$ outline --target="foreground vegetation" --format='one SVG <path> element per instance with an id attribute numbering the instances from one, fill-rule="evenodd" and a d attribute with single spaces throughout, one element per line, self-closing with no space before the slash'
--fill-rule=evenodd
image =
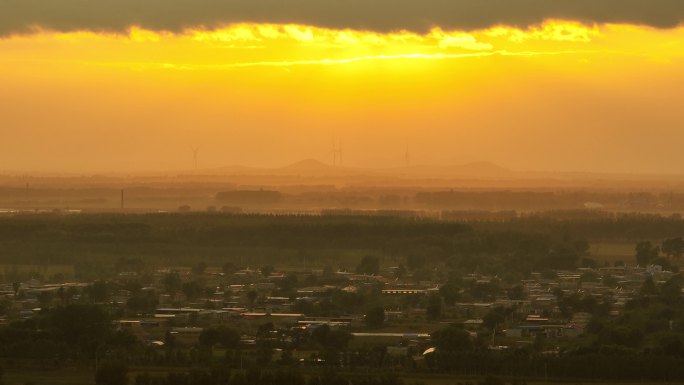
<path id="1" fill-rule="evenodd" d="M 398 384 L 535 382 L 544 379 L 623 381 L 684 381 L 684 277 L 677 273 L 684 248 L 682 218 L 645 215 L 568 215 L 557 213 L 498 221 L 448 222 L 415 218 L 356 216 L 271 216 L 214 214 L 162 215 L 34 215 L 0 218 L 0 248 L 3 262 L 15 268 L 6 269 L 2 279 L 9 288 L 0 309 L 7 322 L 0 329 L 0 360 L 10 382 L 53 383 L 37 374 L 22 380 L 22 373 L 35 369 L 66 374 L 65 368 L 73 368 L 74 385 L 86 377 L 98 384 L 312 384 Z M 191 306 L 220 311 L 220 303 L 235 302 L 254 311 L 274 297 L 291 301 L 291 311 L 311 317 L 362 319 L 362 324 L 339 328 L 326 325 L 305 329 L 286 327 L 267 319 L 250 321 L 239 317 L 212 322 L 193 317 L 176 326 L 199 328 L 201 333 L 184 342 L 170 332 L 156 341 L 115 326 L 117 320 L 153 318 L 162 295 L 172 298 L 167 306 Z M 554 308 L 535 310 L 537 316 L 570 320 L 576 313 L 592 315 L 582 334 L 571 338 L 538 333 L 524 343 L 504 333 L 529 315 L 522 307 L 530 298 L 523 281 L 551 282 L 571 273 L 577 275 L 578 287 L 548 289 Z M 608 263 L 591 254 L 593 244 L 632 243 L 632 255 Z M 362 340 L 351 332 L 391 332 L 397 330 L 430 333 L 426 338 L 383 343 L 380 338 Z M 636 288 L 609 269 L 635 265 L 657 265 L 668 273 L 659 275 L 637 270 L 644 278 Z M 402 297 L 386 296 L 382 290 L 395 281 L 412 288 L 425 281 L 436 289 Z M 477 316 L 463 313 L 459 304 L 502 303 L 487 307 L 477 329 L 468 329 L 464 321 Z M 25 294 L 21 288 L 26 278 L 54 285 Z M 29 316 L 17 316 L 17 305 L 38 303 L 41 307 Z M 617 289 L 600 294 L 581 289 L 583 282 Z M 301 296 L 299 290 L 314 287 L 327 288 L 314 298 Z M 249 265 L 255 267 L 251 281 L 239 278 Z M 183 276 L 168 266 L 191 266 Z M 389 346 L 404 349 L 401 354 L 390 354 Z M 413 314 L 392 320 L 388 313 Z M 80 281 L 82 286 L 64 286 L 70 280 Z M 244 291 L 231 292 L 230 285 L 245 287 Z M 615 293 L 627 300 L 619 305 Z M 270 289 L 257 289 L 266 282 Z"/>
<path id="2" fill-rule="evenodd" d="M 24 215 L 0 217 L 0 257 L 3 265 L 32 265 L 45 268 L 56 265 L 73 265 L 81 275 L 91 270 L 97 273 L 97 266 L 111 267 L 121 258 L 138 257 L 151 264 L 192 264 L 200 260 L 219 265 L 227 261 L 237 264 L 264 264 L 324 266 L 333 263 L 352 268 L 364 255 L 373 254 L 390 263 L 401 262 L 409 255 L 457 265 L 467 270 L 477 266 L 502 272 L 510 271 L 511 267 L 524 273 L 536 268 L 569 266 L 578 261 L 547 257 L 550 251 L 561 253 L 575 241 L 587 241 L 593 244 L 632 244 L 649 239 L 655 242 L 684 235 L 684 223 L 679 216 L 664 217 L 657 215 L 625 214 L 601 214 L 575 211 L 538 214 L 504 220 L 460 222 L 386 216 L 229 215 L 212 213 L 119 215 L 115 214 L 69 215 Z"/>

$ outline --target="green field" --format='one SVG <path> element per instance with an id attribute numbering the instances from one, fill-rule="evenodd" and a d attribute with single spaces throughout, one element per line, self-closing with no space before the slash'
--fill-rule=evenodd
<path id="1" fill-rule="evenodd" d="M 65 369 L 53 370 L 6 370 L 3 379 L 3 385 L 25 385 L 29 384 L 36 385 L 90 385 L 94 384 L 94 374 L 91 370 L 80 368 L 63 368 Z"/>
<path id="2" fill-rule="evenodd" d="M 36 265 L 30 264 L 0 264 L 0 272 L 5 274 L 18 273 L 39 273 L 45 276 L 51 276 L 57 274 L 62 274 L 68 277 L 74 275 L 74 269 L 73 265 L 51 264 L 40 264 Z"/>
<path id="3" fill-rule="evenodd" d="M 591 242 L 591 250 L 590 248 L 591 257 L 597 261 L 600 266 L 607 264 L 612 265 L 616 262 L 624 262 L 629 265 L 636 265 L 635 252 L 636 241 L 598 241 L 596 242 Z M 681 261 L 674 259 L 672 263 L 681 267 Z M 658 245 L 660 241 L 652 240 L 654 245 Z"/>
<path id="4" fill-rule="evenodd" d="M 90 385 L 94 384 L 94 375 L 91 370 L 80 368 L 66 368 L 57 370 L 6 370 L 3 379 L 3 385 Z M 429 385 L 439 385 L 476 384 L 484 379 L 480 377 L 461 377 L 433 374 L 414 374 L 402 375 L 397 375 L 403 379 L 406 385 L 418 384 Z M 522 383 L 538 385 L 549 384 L 582 385 L 643 385 L 653 383 L 646 381 L 641 382 L 631 381 L 627 382 L 579 380 L 564 380 L 524 379 L 515 379 Z M 130 374 L 130 384 L 133 384 L 137 371 L 132 370 Z M 147 371 L 154 375 L 163 375 L 161 371 L 152 369 Z M 676 382 L 663 382 L 659 384 L 683 384 Z M 515 380 L 501 377 L 505 381 Z M 305 371 L 311 375 L 315 372 Z M 385 374 L 392 374 L 388 370 Z M 372 375 L 379 375 L 375 371 Z M 175 368 L 179 371 L 183 368 Z"/>
<path id="5" fill-rule="evenodd" d="M 592 258 L 596 259 L 600 264 L 607 262 L 611 264 L 615 262 L 621 261 L 632 265 L 635 261 L 634 253 L 635 255 L 635 242 L 612 242 L 600 241 L 598 242 L 592 242 L 590 251 L 591 251 Z"/>

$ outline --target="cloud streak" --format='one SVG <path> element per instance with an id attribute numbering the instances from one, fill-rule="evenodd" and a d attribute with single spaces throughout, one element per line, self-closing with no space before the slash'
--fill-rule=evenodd
<path id="1" fill-rule="evenodd" d="M 327 28 L 365 30 L 383 33 L 402 30 L 424 33 L 435 27 L 447 30 L 472 30 L 504 25 L 524 28 L 551 19 L 573 20 L 585 23 L 622 23 L 644 25 L 659 28 L 672 28 L 684 24 L 684 1 L 680 0 L 0 0 L 0 36 L 29 33 L 39 28 L 67 32 L 81 30 L 122 33 L 134 26 L 156 31 L 182 32 L 187 29 L 202 28 L 212 29 L 235 23 L 295 23 Z"/>
<path id="2" fill-rule="evenodd" d="M 293 61 L 271 61 L 249 62 L 242 62 L 223 65 L 205 66 L 204 68 L 222 69 L 235 68 L 260 67 L 285 67 L 302 66 L 321 65 L 325 66 L 346 64 L 369 61 L 408 60 L 436 60 L 455 59 L 485 57 L 496 56 L 522 56 L 526 57 L 535 56 L 552 56 L 582 53 L 587 53 L 592 51 L 562 51 L 542 52 L 526 51 L 514 52 L 503 50 L 498 51 L 481 52 L 473 53 L 447 54 L 442 53 L 432 54 L 415 53 L 407 54 L 381 55 L 366 56 L 338 59 L 303 60 Z"/>
<path id="3" fill-rule="evenodd" d="M 156 62 L 92 62 L 72 61 L 67 63 L 107 67 L 120 67 L 135 70 L 176 70 L 181 71 L 232 70 L 259 67 L 265 68 L 270 67 L 282 68 L 314 66 L 333 66 L 365 62 L 403 60 L 451 60 L 498 56 L 507 57 L 559 56 L 564 55 L 591 54 L 599 52 L 590 50 L 542 51 L 518 51 L 498 50 L 483 52 L 450 54 L 446 53 L 411 53 L 361 56 L 334 59 L 330 58 L 302 60 L 274 60 L 237 62 L 224 64 L 203 64 Z M 50 60 L 40 62 L 51 63 L 56 63 L 61 61 Z"/>

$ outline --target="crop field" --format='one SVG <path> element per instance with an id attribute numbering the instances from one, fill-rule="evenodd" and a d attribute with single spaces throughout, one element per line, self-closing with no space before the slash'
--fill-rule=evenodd
<path id="1" fill-rule="evenodd" d="M 88 369 L 78 368 L 65 368 L 56 370 L 6 370 L 3 379 L 3 385 L 25 385 L 29 384 L 36 385 L 92 385 L 94 382 L 94 371 Z"/>
<path id="2" fill-rule="evenodd" d="M 623 242 L 615 241 L 613 242 L 601 241 L 592 242 L 590 251 L 593 258 L 595 259 L 601 264 L 606 262 L 612 265 L 614 263 L 620 261 L 630 264 L 634 264 L 634 258 L 635 250 L 634 252 L 635 243 L 631 241 L 629 242 Z"/>
<path id="3" fill-rule="evenodd" d="M 93 370 L 81 368 L 65 368 L 56 370 L 7 370 L 3 377 L 3 385 L 91 385 L 95 382 Z M 420 384 L 425 385 L 475 385 L 486 379 L 479 377 L 462 377 L 434 374 L 408 374 L 399 376 L 406 385 Z M 547 381 L 543 379 L 516 379 L 503 377 L 502 379 L 508 383 L 515 381 L 520 384 L 537 385 L 555 384 L 572 385 L 645 385 L 650 383 L 646 381 L 642 382 L 632 381 L 627 382 L 611 381 L 597 381 L 561 379 L 551 379 Z M 155 376 L 162 376 L 169 370 L 167 368 L 158 373 L 153 370 L 144 370 Z M 129 383 L 133 384 L 135 376 L 138 372 L 133 369 L 129 375 Z M 667 382 L 672 385 L 683 384 L 678 382 Z"/>

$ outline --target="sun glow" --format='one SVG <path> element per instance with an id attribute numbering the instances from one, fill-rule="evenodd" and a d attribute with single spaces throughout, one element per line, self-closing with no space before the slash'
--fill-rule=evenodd
<path id="1" fill-rule="evenodd" d="M 263 153 L 263 138 L 291 145 L 294 152 L 320 158 L 327 156 L 305 151 L 328 139 L 331 131 L 343 132 L 358 144 L 357 160 L 392 137 L 405 144 L 407 137 L 419 137 L 429 147 L 449 152 L 448 143 L 481 143 L 462 150 L 464 159 L 485 159 L 510 164 L 513 142 L 531 155 L 558 133 L 580 144 L 588 141 L 578 133 L 608 132 L 635 143 L 640 143 L 635 123 L 652 124 L 654 118 L 669 131 L 680 117 L 671 101 L 681 100 L 680 89 L 684 89 L 684 28 L 666 30 L 620 25 L 586 25 L 569 21 L 550 21 L 527 29 L 499 26 L 485 30 L 451 31 L 435 28 L 423 34 L 404 31 L 389 33 L 331 29 L 289 24 L 238 24 L 215 30 L 191 29 L 178 33 L 157 32 L 134 27 L 124 34 L 86 32 L 58 33 L 43 31 L 0 39 L 0 115 L 4 126 L 27 133 L 23 141 L 48 153 L 80 143 L 93 148 L 104 134 L 111 139 L 111 148 L 143 155 L 145 149 L 130 149 L 136 143 L 161 143 L 159 152 L 185 145 L 186 140 L 237 143 L 231 154 Z M 240 162 L 258 164 L 262 158 L 225 160 L 217 149 L 215 165 Z M 21 146 L 10 146 L 2 150 L 20 157 Z M 654 109 L 664 112 L 646 117 L 637 113 Z M 272 149 L 275 164 L 284 155 Z M 523 144 L 515 132 L 524 132 L 527 139 Z M 349 147 L 349 159 L 354 159 L 353 148 Z"/>
<path id="2" fill-rule="evenodd" d="M 681 55 L 680 39 L 684 34 L 681 29 L 666 32 L 623 26 L 587 26 L 573 22 L 550 21 L 526 30 L 507 27 L 496 27 L 479 31 L 446 31 L 436 28 L 423 35 L 404 31 L 385 34 L 363 31 L 329 29 L 298 25 L 252 24 L 238 24 L 215 30 L 188 30 L 181 34 L 161 33 L 132 27 L 126 35 L 101 34 L 89 32 L 59 33 L 44 32 L 0 40 L 0 48 L 3 53 L 0 63 L 39 61 L 45 63 L 70 62 L 88 66 L 118 66 L 138 70 L 177 69 L 232 69 L 256 66 L 275 66 L 281 62 L 283 66 L 347 64 L 381 60 L 450 59 L 504 55 L 546 56 L 559 53 L 583 55 L 612 51 L 624 47 L 619 53 L 663 58 L 663 53 Z M 663 35 L 670 38 L 670 43 L 658 48 L 652 45 L 650 35 Z M 646 41 L 648 46 L 639 44 Z"/>
<path id="3" fill-rule="evenodd" d="M 511 55 L 546 55 L 556 53 L 598 53 L 629 45 L 622 54 L 644 54 L 662 58 L 663 51 L 680 55 L 672 48 L 680 48 L 682 29 L 666 32 L 620 26 L 587 26 L 573 22 L 550 21 L 541 25 L 524 30 L 507 27 L 499 27 L 473 32 L 446 31 L 436 28 L 423 35 L 404 31 L 385 34 L 363 31 L 326 29 L 300 25 L 246 24 L 233 25 L 217 30 L 188 30 L 181 34 L 161 33 L 132 27 L 126 35 L 99 34 L 90 32 L 60 33 L 43 32 L 0 40 L 0 48 L 3 52 L 1 63 L 40 61 L 45 62 L 73 62 L 85 65 L 128 67 L 135 70 L 148 69 L 229 69 L 278 64 L 288 67 L 294 63 L 314 65 L 347 64 L 366 62 L 373 57 L 379 60 L 448 59 L 491 56 L 503 53 Z M 649 35 L 669 35 L 671 42 L 663 47 L 653 47 Z M 639 42 L 648 42 L 648 49 L 644 46 Z"/>

